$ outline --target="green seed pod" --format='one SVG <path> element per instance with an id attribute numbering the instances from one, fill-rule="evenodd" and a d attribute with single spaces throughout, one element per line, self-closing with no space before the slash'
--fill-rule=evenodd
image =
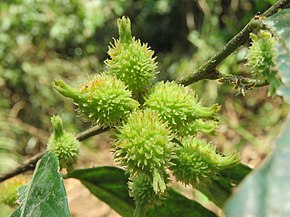
<path id="1" fill-rule="evenodd" d="M 170 160 L 174 157 L 175 146 L 171 142 L 172 138 L 171 133 L 166 124 L 159 119 L 158 114 L 154 111 L 147 109 L 146 110 L 133 113 L 126 124 L 122 128 L 118 128 L 119 132 L 116 136 L 117 140 L 115 144 L 115 151 L 114 155 L 116 161 L 126 168 L 131 177 L 134 177 L 141 173 L 149 176 L 152 180 L 152 185 L 155 192 L 165 192 L 166 186 L 164 179 L 164 172 L 167 167 L 171 166 Z"/>
<path id="2" fill-rule="evenodd" d="M 61 169 L 62 168 L 66 168 L 69 170 L 71 170 L 76 162 L 78 157 L 80 144 L 73 134 L 66 132 L 63 130 L 62 121 L 60 117 L 61 116 L 54 116 L 51 118 L 51 122 L 53 126 L 54 130 L 49 140 L 47 148 L 48 150 L 53 152 L 57 157 L 59 161 Z"/>
<path id="3" fill-rule="evenodd" d="M 131 36 L 131 23 L 129 18 L 123 17 L 117 20 L 118 27 L 119 33 L 119 40 L 114 39 L 114 44 L 110 45 L 108 53 L 111 59 L 107 59 L 105 62 L 108 68 L 108 72 L 111 73 L 124 82 L 133 93 L 135 96 L 142 92 L 150 85 L 152 81 L 155 77 L 157 73 L 156 71 L 157 65 L 153 56 L 154 53 L 147 44 L 142 44 L 140 40 L 136 40 L 135 38 Z"/>
<path id="4" fill-rule="evenodd" d="M 150 94 L 146 97 L 144 106 L 157 111 L 163 121 L 167 121 L 172 130 L 176 133 L 180 135 L 186 135 L 191 132 L 196 132 L 196 127 L 197 125 L 195 121 L 197 119 L 215 119 L 217 111 L 221 108 L 216 104 L 211 107 L 206 107 L 202 106 L 195 95 L 190 89 L 186 89 L 185 87 L 174 82 L 159 82 L 156 86 L 151 89 Z"/>
<path id="5" fill-rule="evenodd" d="M 261 30 L 257 35 L 253 33 L 250 33 L 250 37 L 252 41 L 252 45 L 249 50 L 248 57 L 248 62 L 252 70 L 252 72 L 257 78 L 264 79 L 267 74 L 271 73 L 271 69 L 274 65 L 274 64 L 273 60 L 275 55 L 274 47 L 275 45 L 275 41 L 270 32 L 263 30 Z"/>
<path id="6" fill-rule="evenodd" d="M 75 89 L 69 86 L 62 81 L 58 80 L 53 83 L 54 88 L 63 95 L 67 97 L 72 98 L 78 106 L 78 114 L 86 121 L 90 121 L 99 125 L 102 127 L 114 126 L 118 124 L 123 120 L 127 118 L 132 111 L 138 108 L 139 104 L 137 101 L 131 98 L 131 92 L 127 90 L 125 84 L 114 76 L 108 75 L 97 75 L 89 77 L 85 83 L 81 86 L 80 90 Z"/>
<path id="7" fill-rule="evenodd" d="M 152 181 L 150 177 L 144 174 L 139 174 L 132 180 L 128 182 L 130 192 L 130 196 L 134 198 L 135 204 L 135 208 L 134 217 L 142 217 L 146 216 L 146 213 L 148 209 L 155 207 L 155 206 L 160 204 L 162 199 L 164 198 L 164 194 L 156 194 L 152 186 Z"/>
<path id="8" fill-rule="evenodd" d="M 208 143 L 204 140 L 202 140 L 195 138 L 193 139 L 187 138 L 182 141 L 183 147 L 176 151 L 177 158 L 172 161 L 174 164 L 171 168 L 176 179 L 186 184 L 190 184 L 194 186 L 202 184 L 206 184 L 217 177 L 217 176 L 222 169 L 236 165 L 239 161 L 239 157 L 237 153 L 235 153 L 229 156 L 223 156 L 217 153 L 213 145 Z"/>
<path id="9" fill-rule="evenodd" d="M 18 191 L 19 188 L 27 183 L 27 179 L 23 176 L 18 176 L 4 182 L 0 183 L 0 202 L 13 208 L 16 207 L 17 203 L 17 199 L 19 198 Z"/>
<path id="10" fill-rule="evenodd" d="M 275 46 L 276 42 L 274 38 L 269 31 L 261 30 L 258 34 L 250 33 L 250 37 L 252 40 L 252 45 L 249 50 L 247 58 L 249 67 L 250 66 L 253 76 L 258 79 L 264 80 L 268 80 L 270 87 L 269 92 L 272 96 L 275 91 L 281 84 L 280 80 L 276 76 L 277 72 L 273 70 L 274 65 L 275 67 L 274 60 L 276 55 L 275 50 Z"/>

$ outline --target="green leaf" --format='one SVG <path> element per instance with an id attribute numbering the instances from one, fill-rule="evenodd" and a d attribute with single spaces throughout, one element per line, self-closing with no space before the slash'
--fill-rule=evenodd
<path id="1" fill-rule="evenodd" d="M 46 217 L 50 216 L 57 217 L 71 217 L 69 210 L 62 178 L 58 172 L 59 165 L 56 156 L 52 153 L 48 151 L 38 163 L 34 172 L 32 179 L 29 184 L 27 188 L 21 189 L 24 190 L 21 201 L 23 202 L 21 204 L 10 217 Z"/>
<path id="2" fill-rule="evenodd" d="M 246 165 L 240 163 L 236 166 L 229 168 L 227 168 L 221 171 L 221 177 L 225 178 L 226 179 L 233 184 L 238 184 L 250 173 L 252 169 Z"/>
<path id="3" fill-rule="evenodd" d="M 96 168 L 92 168 L 88 169 L 76 170 L 66 176 L 66 178 L 75 178 L 80 180 L 91 192 L 93 194 L 100 199 L 108 204 L 117 212 L 122 216 L 131 216 L 134 211 L 134 201 L 129 197 L 127 185 L 128 179 L 123 170 L 113 167 L 100 167 Z"/>
<path id="4" fill-rule="evenodd" d="M 152 217 L 161 217 L 165 216 L 176 217 L 217 217 L 216 215 L 202 206 L 198 203 L 194 201 L 188 199 L 172 189 L 169 189 L 168 194 L 169 195 L 167 199 L 159 206 L 154 209 L 148 211 L 147 215 L 145 216 Z"/>
<path id="5" fill-rule="evenodd" d="M 290 156 L 290 121 L 288 117 L 285 130 L 281 137 L 276 142 L 276 147 L 273 153 L 261 167 L 244 180 L 246 181 L 242 183 L 237 192 L 227 203 L 225 207 L 225 213 L 227 217 L 244 217 L 248 216 L 263 217 L 286 217 L 290 216 L 290 208 L 289 204 L 290 198 L 290 166 L 289 162 Z M 276 50 L 277 52 L 276 64 L 284 84 L 278 91 L 286 100 L 290 102 L 290 77 L 289 73 L 290 69 L 290 10 L 288 9 L 279 12 L 268 19 L 266 23 L 276 34 L 280 40 Z"/>
<path id="6" fill-rule="evenodd" d="M 232 187 L 240 183 L 243 179 L 245 177 L 249 174 L 251 170 L 248 166 L 241 164 L 238 165 L 234 167 L 228 168 L 227 168 L 221 171 L 221 175 L 218 180 L 213 180 L 212 182 L 205 186 L 201 186 L 197 187 L 199 191 L 203 193 L 205 195 L 218 206 L 222 208 L 227 199 L 229 198 L 232 192 Z"/>
<path id="7" fill-rule="evenodd" d="M 20 217 L 21 215 L 21 206 L 19 206 L 12 214 L 10 217 Z"/>
<path id="8" fill-rule="evenodd" d="M 135 207 L 133 199 L 129 197 L 128 188 L 127 186 L 128 178 L 123 170 L 115 167 L 100 167 L 96 168 L 77 170 L 67 175 L 66 178 L 74 178 L 78 179 L 97 197 L 105 202 L 113 208 L 117 212 L 124 217 L 132 217 Z M 148 211 L 147 217 L 162 217 L 160 216 L 181 217 L 179 216 L 187 217 L 193 216 L 200 217 L 216 217 L 216 215 L 202 206 L 196 202 L 188 199 L 180 194 L 171 189 L 170 189 L 168 193 L 168 197 L 161 205 L 157 207 L 153 210 Z"/>

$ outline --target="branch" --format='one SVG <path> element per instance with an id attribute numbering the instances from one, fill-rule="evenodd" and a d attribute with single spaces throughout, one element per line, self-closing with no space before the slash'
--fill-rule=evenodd
<path id="1" fill-rule="evenodd" d="M 249 39 L 249 35 L 254 29 L 259 28 L 263 26 L 259 18 L 268 17 L 276 13 L 280 9 L 285 8 L 290 2 L 290 0 L 279 0 L 267 10 L 263 14 L 255 16 L 241 31 L 237 34 L 218 52 L 213 56 L 205 63 L 198 68 L 194 73 L 186 78 L 182 79 L 176 82 L 186 86 L 196 82 L 200 80 L 206 79 L 210 79 L 214 80 L 220 78 L 220 75 L 217 74 L 215 69 L 219 64 L 239 47 L 245 43 Z"/>
<path id="2" fill-rule="evenodd" d="M 32 170 L 35 168 L 36 164 L 40 158 L 41 159 L 44 156 L 45 152 L 43 152 L 34 156 L 23 163 L 11 171 L 7 173 L 0 177 L 0 183 L 8 179 L 27 171 Z M 77 139 L 80 141 L 82 141 L 93 136 L 100 134 L 107 131 L 112 128 L 101 128 L 94 126 L 76 135 L 76 139 Z"/>
<path id="3" fill-rule="evenodd" d="M 236 75 L 234 76 L 220 76 L 219 81 L 223 83 L 228 83 L 232 84 L 235 88 L 239 90 L 239 92 L 243 95 L 245 95 L 245 90 L 251 89 L 255 87 L 262 87 L 268 85 L 268 81 L 264 80 L 257 80 L 250 78 L 243 77 L 243 76 Z"/>
<path id="4" fill-rule="evenodd" d="M 82 141 L 93 136 L 100 134 L 107 131 L 111 129 L 112 128 L 106 127 L 108 128 L 100 128 L 97 126 L 93 126 L 95 127 L 92 127 L 76 135 L 76 139 L 80 141 Z"/>

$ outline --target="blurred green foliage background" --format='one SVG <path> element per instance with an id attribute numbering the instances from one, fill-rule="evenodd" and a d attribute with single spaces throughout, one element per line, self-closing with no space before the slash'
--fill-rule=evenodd
<path id="1" fill-rule="evenodd" d="M 88 74 L 101 72 L 104 68 L 102 61 L 107 58 L 107 49 L 112 37 L 117 37 L 116 19 L 123 15 L 129 16 L 132 21 L 132 27 L 133 35 L 148 43 L 156 53 L 160 73 L 159 79 L 171 80 L 188 75 L 218 50 L 248 22 L 257 12 L 266 10 L 275 0 L 269 0 L 118 0 L 2 0 L 0 4 L 0 120 L 0 174 L 10 169 L 23 160 L 23 156 L 31 156 L 44 149 L 50 130 L 50 117 L 55 114 L 61 114 L 67 129 L 72 131 L 79 132 L 89 127 L 90 123 L 82 123 L 75 115 L 74 111 L 75 107 L 70 101 L 63 98 L 53 90 L 50 84 L 55 78 L 60 78 L 73 85 L 79 85 Z M 266 99 L 267 90 L 264 88 L 247 92 L 245 97 L 236 94 L 239 92 L 228 85 L 222 85 L 216 81 L 202 81 L 192 85 L 205 104 L 220 103 L 223 107 L 222 111 L 221 126 L 214 140 L 218 147 L 222 149 L 231 147 L 243 149 L 246 145 L 254 145 L 258 148 L 262 147 L 262 154 L 269 149 L 270 141 L 277 132 L 273 126 L 277 126 L 285 116 L 284 106 L 280 98 Z M 245 64 L 246 48 L 241 48 L 230 56 L 219 68 L 222 73 L 248 75 L 248 70 Z"/>

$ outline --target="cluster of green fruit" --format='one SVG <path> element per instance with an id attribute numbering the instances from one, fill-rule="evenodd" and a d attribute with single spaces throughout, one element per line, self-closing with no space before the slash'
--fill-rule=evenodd
<path id="1" fill-rule="evenodd" d="M 276 59 L 275 45 L 277 44 L 275 39 L 269 31 L 265 30 L 261 30 L 256 34 L 250 32 L 250 37 L 252 41 L 252 45 L 249 49 L 248 56 L 247 55 L 248 65 L 250 66 L 253 77 L 260 80 L 264 80 L 268 81 L 269 85 L 269 96 L 273 96 L 278 88 L 282 84 L 277 74 L 277 70 L 275 68 L 275 57 Z"/>
<path id="2" fill-rule="evenodd" d="M 195 186 L 209 183 L 213 179 L 217 179 L 221 170 L 228 167 L 236 165 L 239 161 L 237 153 L 227 156 L 219 155 L 212 144 L 198 138 L 196 134 L 200 132 L 205 133 L 212 133 L 218 125 L 217 113 L 221 106 L 215 105 L 208 107 L 203 106 L 192 90 L 173 82 L 155 82 L 157 73 L 157 65 L 153 56 L 153 52 L 148 46 L 131 36 L 131 21 L 127 18 L 118 19 L 119 39 L 114 41 L 111 45 L 108 53 L 110 58 L 104 62 L 108 66 L 106 71 L 97 75 L 89 77 L 85 83 L 78 89 L 73 88 L 59 79 L 53 83 L 54 88 L 65 97 L 71 98 L 78 107 L 77 111 L 79 116 L 85 120 L 104 128 L 110 127 L 115 129 L 114 158 L 127 172 L 130 178 L 129 185 L 130 193 L 136 204 L 135 216 L 143 216 L 147 209 L 157 204 L 166 195 L 166 191 L 169 184 L 169 177 L 170 171 L 178 181 Z M 50 140 L 48 148 L 58 156 L 62 167 L 71 168 L 76 161 L 79 144 L 73 136 L 62 129 L 60 117 L 53 117 L 52 122 L 55 130 Z"/>

